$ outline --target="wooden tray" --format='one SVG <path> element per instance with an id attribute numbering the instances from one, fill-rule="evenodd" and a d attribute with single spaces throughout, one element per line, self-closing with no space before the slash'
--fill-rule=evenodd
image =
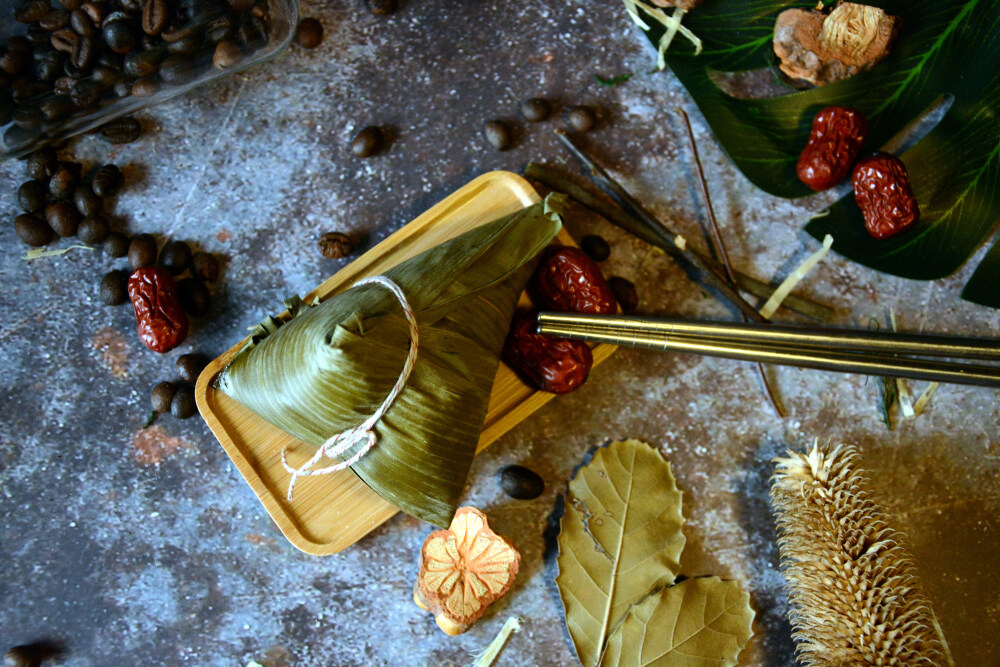
<path id="1" fill-rule="evenodd" d="M 298 549 L 313 555 L 328 555 L 344 549 L 398 512 L 397 508 L 381 498 L 350 470 L 300 480 L 292 503 L 286 501 L 288 475 L 279 462 L 282 449 L 312 448 L 274 426 L 209 385 L 242 346 L 241 342 L 210 363 L 197 380 L 196 395 L 199 411 L 248 484 L 287 539 Z M 304 300 L 309 301 L 315 294 L 324 298 L 350 286 L 363 277 L 380 274 L 395 265 L 453 237 L 539 201 L 539 197 L 526 180 L 512 173 L 495 171 L 474 179 L 318 286 Z M 483 449 L 552 398 L 553 394 L 537 391 L 523 383 L 510 369 L 501 363 L 494 384 L 477 452 Z M 595 365 L 612 354 L 614 346 L 600 345 L 592 351 Z M 564 229 L 558 238 L 565 244 L 574 244 Z"/>

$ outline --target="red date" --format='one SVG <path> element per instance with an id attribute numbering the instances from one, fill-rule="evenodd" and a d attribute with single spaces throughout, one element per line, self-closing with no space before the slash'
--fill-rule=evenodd
<path id="1" fill-rule="evenodd" d="M 844 180 L 848 175 L 854 162 L 858 155 L 867 132 L 867 122 L 864 116 L 857 110 L 845 107 L 829 107 L 820 111 L 814 119 L 809 140 L 798 161 L 797 168 L 798 178 L 811 189 L 818 191 L 829 189 Z"/>
<path id="2" fill-rule="evenodd" d="M 519 311 L 515 316 L 503 349 L 503 360 L 519 375 L 541 390 L 558 394 L 568 393 L 579 387 L 587 378 L 593 363 L 592 353 L 588 345 L 582 341 L 550 337 L 536 333 L 537 312 Z"/>
<path id="3" fill-rule="evenodd" d="M 919 208 L 911 188 L 905 166 L 901 160 L 890 154 L 880 152 L 860 159 L 854 169 L 852 179 L 855 198 L 863 214 L 866 227 L 870 235 L 877 239 L 886 239 L 911 227 L 919 220 Z"/>
<path id="4" fill-rule="evenodd" d="M 164 353 L 176 347 L 186 338 L 188 331 L 188 319 L 182 308 L 173 276 L 166 269 L 158 267 L 145 267 L 135 271 L 128 280 L 128 293 L 135 312 L 138 332 L 141 341 L 150 349 L 156 352 Z"/>
<path id="5" fill-rule="evenodd" d="M 537 305 L 561 312 L 572 312 L 596 314 L 612 314 L 617 312 L 617 303 L 612 291 L 596 263 L 580 249 L 575 247 L 561 246 L 552 248 L 545 254 L 533 277 L 532 290 Z"/>

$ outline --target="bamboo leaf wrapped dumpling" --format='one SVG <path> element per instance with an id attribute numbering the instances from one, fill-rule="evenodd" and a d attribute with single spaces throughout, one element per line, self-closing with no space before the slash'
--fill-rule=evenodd
<path id="1" fill-rule="evenodd" d="M 531 273 L 535 258 L 561 228 L 562 195 L 552 194 L 542 202 L 472 230 L 401 263 L 382 274 L 400 287 L 415 313 L 419 331 L 419 350 L 405 386 L 373 429 L 377 443 L 350 468 L 381 497 L 412 516 L 445 528 L 453 517 L 475 452 L 506 333 L 520 294 Z M 271 318 L 266 329 L 240 350 L 216 380 L 216 387 L 271 423 L 308 444 L 320 448 L 329 437 L 361 424 L 379 408 L 400 376 L 409 348 L 409 327 L 395 296 L 381 285 L 364 285 L 346 290 L 315 306 L 291 308 L 293 318 L 284 324 Z M 343 454 L 346 459 L 357 451 L 356 446 Z"/>

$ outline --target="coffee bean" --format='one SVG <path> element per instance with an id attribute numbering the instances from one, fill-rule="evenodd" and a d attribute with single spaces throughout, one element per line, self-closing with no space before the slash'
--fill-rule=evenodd
<path id="1" fill-rule="evenodd" d="M 354 156 L 360 158 L 368 158 L 378 153 L 382 148 L 384 137 L 382 130 L 376 126 L 367 126 L 358 132 L 351 144 L 351 151 Z"/>
<path id="2" fill-rule="evenodd" d="M 192 278 L 186 278 L 178 281 L 177 286 L 178 294 L 182 306 L 189 316 L 196 317 L 200 317 L 206 314 L 209 310 L 211 304 L 209 292 L 201 282 Z"/>
<path id="3" fill-rule="evenodd" d="M 79 181 L 79 175 L 73 171 L 60 165 L 59 169 L 54 173 L 49 182 L 49 193 L 54 199 L 61 200 L 69 199 L 72 195 Z"/>
<path id="4" fill-rule="evenodd" d="M 99 295 L 101 300 L 105 305 L 114 306 L 123 304 L 128 298 L 126 286 L 127 276 L 121 271 L 116 270 L 105 274 L 100 283 L 99 290 Z"/>
<path id="5" fill-rule="evenodd" d="M 137 41 L 135 33 L 127 20 L 117 20 L 107 21 L 106 19 L 102 26 L 102 35 L 105 42 L 110 49 L 116 53 L 123 54 L 128 52 L 136 46 Z"/>
<path id="6" fill-rule="evenodd" d="M 166 44 L 167 53 L 174 54 L 179 54 L 188 55 L 193 54 L 198 51 L 201 45 L 201 41 L 196 35 L 191 36 Z M 190 61 L 185 61 L 189 63 Z"/>
<path id="7" fill-rule="evenodd" d="M 397 0 L 366 0 L 366 4 L 370 12 L 375 15 L 388 15 L 394 13 L 397 9 Z"/>
<path id="8" fill-rule="evenodd" d="M 69 25 L 70 17 L 70 12 L 63 10 L 51 10 L 37 22 L 45 29 L 51 31 L 61 30 Z"/>
<path id="9" fill-rule="evenodd" d="M 503 121 L 495 120 L 484 122 L 483 129 L 483 135 L 486 140 L 491 146 L 500 151 L 505 150 L 511 146 L 512 138 L 510 129 Z"/>
<path id="10" fill-rule="evenodd" d="M 45 209 L 45 217 L 50 227 L 61 237 L 71 237 L 77 234 L 78 228 L 81 218 L 79 213 L 73 205 L 67 202 L 56 202 L 48 205 Z"/>
<path id="11" fill-rule="evenodd" d="M 328 259 L 337 259 L 345 257 L 350 254 L 353 248 L 353 244 L 351 240 L 347 235 L 340 232 L 329 232 L 321 236 L 318 241 L 318 247 L 321 254 Z"/>
<path id="12" fill-rule="evenodd" d="M 70 94 L 75 86 L 75 80 L 67 76 L 63 76 L 52 82 L 53 92 L 60 94 Z"/>
<path id="13" fill-rule="evenodd" d="M 295 38 L 298 44 L 304 48 L 309 49 L 315 48 L 321 43 L 323 36 L 323 26 L 316 18 L 305 18 L 300 21 L 298 25 Z"/>
<path id="14" fill-rule="evenodd" d="M 96 2 L 84 2 L 80 7 L 81 10 L 85 12 L 90 19 L 96 29 L 101 26 L 106 15 L 106 14 L 103 4 Z"/>
<path id="15" fill-rule="evenodd" d="M 596 125 L 596 116 L 593 110 L 586 106 L 576 106 L 571 108 L 567 111 L 566 120 L 571 129 L 580 132 L 588 132 Z"/>
<path id="16" fill-rule="evenodd" d="M 179 419 L 186 419 L 194 415 L 196 411 L 196 402 L 193 390 L 190 386 L 184 385 L 178 387 L 172 399 L 170 406 L 170 411 L 173 416 Z"/>
<path id="17" fill-rule="evenodd" d="M 25 182 L 21 185 L 18 191 L 18 203 L 22 210 L 29 213 L 34 213 L 40 211 L 45 207 L 47 196 L 47 184 L 42 180 L 34 180 Z"/>
<path id="18" fill-rule="evenodd" d="M 213 66 L 218 69 L 228 69 L 233 67 L 240 63 L 244 57 L 242 50 L 235 43 L 228 41 L 220 41 L 216 47 L 213 56 Z"/>
<path id="19" fill-rule="evenodd" d="M 6 651 L 4 655 L 4 667 L 39 667 L 41 661 L 38 656 L 37 651 L 32 650 L 32 646 L 14 646 Z"/>
<path id="20" fill-rule="evenodd" d="M 59 0 L 60 4 L 66 9 L 70 11 L 73 11 L 78 9 L 82 3 L 82 0 Z"/>
<path id="21" fill-rule="evenodd" d="M 119 80 L 114 84 L 113 89 L 115 96 L 120 98 L 130 96 L 132 87 L 134 80 L 125 78 Z"/>
<path id="22" fill-rule="evenodd" d="M 34 23 L 29 25 L 25 32 L 25 38 L 31 43 L 36 45 L 51 44 L 51 34 L 39 25 Z"/>
<path id="23" fill-rule="evenodd" d="M 639 306 L 639 299 L 634 285 L 630 280 L 616 276 L 608 278 L 608 284 L 623 312 L 628 313 L 633 312 Z"/>
<path id="24" fill-rule="evenodd" d="M 75 83 L 72 88 L 70 94 L 73 101 L 76 105 L 82 108 L 88 108 L 96 106 L 100 101 L 103 95 L 103 89 L 100 84 L 90 80 L 80 80 Z"/>
<path id="25" fill-rule="evenodd" d="M 208 42 L 217 44 L 225 40 L 229 40 L 234 35 L 236 23 L 233 17 L 229 13 L 225 13 L 210 21 L 204 28 L 203 35 Z"/>
<path id="26" fill-rule="evenodd" d="M 120 71 L 112 67 L 103 65 L 96 65 L 91 71 L 91 76 L 95 82 L 99 84 L 104 88 L 111 88 L 118 82 L 121 77 Z"/>
<path id="27" fill-rule="evenodd" d="M 177 359 L 176 364 L 178 375 L 181 380 L 192 385 L 196 385 L 198 377 L 207 364 L 207 360 L 202 355 L 194 353 L 190 353 L 181 356 Z"/>
<path id="28" fill-rule="evenodd" d="M 53 82 L 63 74 L 64 70 L 64 57 L 59 52 L 54 51 L 53 56 L 42 60 L 36 65 L 35 74 L 38 79 L 43 82 Z"/>
<path id="29" fill-rule="evenodd" d="M 33 153 L 27 158 L 26 167 L 28 176 L 34 179 L 46 179 L 53 173 L 58 163 L 58 159 L 54 150 L 50 148 L 43 148 Z"/>
<path id="30" fill-rule="evenodd" d="M 78 238 L 85 243 L 91 245 L 100 243 L 104 241 L 110 233 L 110 227 L 106 218 L 101 215 L 86 216 L 80 223 L 77 232 Z"/>
<path id="31" fill-rule="evenodd" d="M 250 10 L 255 5 L 255 0 L 228 0 L 228 4 L 233 11 L 240 13 Z"/>
<path id="32" fill-rule="evenodd" d="M 82 9 L 78 8 L 71 13 L 69 22 L 70 28 L 80 36 L 93 37 L 95 31 L 95 27 L 93 22 L 86 12 Z"/>
<path id="33" fill-rule="evenodd" d="M 55 238 L 55 234 L 45 221 L 33 214 L 25 214 L 16 217 L 14 223 L 16 235 L 26 244 L 32 247 L 39 247 L 44 246 L 52 242 Z"/>
<path id="34" fill-rule="evenodd" d="M 15 4 L 14 15 L 15 20 L 22 23 L 34 23 L 40 21 L 50 10 L 50 5 L 49 0 L 20 0 Z"/>
<path id="35" fill-rule="evenodd" d="M 103 199 L 94 193 L 91 187 L 87 184 L 83 184 L 78 186 L 74 192 L 74 203 L 78 212 L 84 216 L 88 216 L 100 214 L 103 208 Z"/>
<path id="36" fill-rule="evenodd" d="M 527 468 L 517 465 L 511 465 L 503 467 L 499 472 L 500 482 L 502 490 L 510 497 L 521 500 L 529 500 L 538 497 L 544 490 L 544 482 L 538 474 Z"/>
<path id="37" fill-rule="evenodd" d="M 160 83 L 153 78 L 147 77 L 136 80 L 132 85 L 131 90 L 131 96 L 142 98 L 150 97 L 156 94 L 160 89 Z"/>
<path id="38" fill-rule="evenodd" d="M 189 58 L 181 54 L 176 54 L 167 58 L 161 63 L 159 73 L 160 77 L 165 83 L 172 84 L 181 83 L 193 77 L 195 73 L 195 63 Z M 174 43 L 180 44 L 183 40 Z"/>
<path id="39" fill-rule="evenodd" d="M 31 42 L 25 37 L 20 35 L 17 35 L 6 38 L 5 45 L 8 51 L 18 51 L 31 52 L 32 50 Z"/>
<path id="40" fill-rule="evenodd" d="M 175 241 L 165 245 L 160 254 L 159 260 L 159 264 L 170 271 L 174 276 L 184 272 L 190 263 L 191 255 L 190 247 L 184 241 Z"/>
<path id="41" fill-rule="evenodd" d="M 26 106 L 22 106 L 17 108 L 14 112 L 12 119 L 15 126 L 26 130 L 35 130 L 39 128 L 41 123 L 41 117 L 36 109 Z"/>
<path id="42" fill-rule="evenodd" d="M 172 401 L 176 392 L 176 388 L 173 383 L 164 381 L 157 384 L 151 391 L 151 401 L 152 409 L 159 413 L 165 413 L 170 412 Z"/>
<path id="43" fill-rule="evenodd" d="M 608 244 L 602 237 L 595 235 L 586 235 L 581 239 L 580 246 L 583 251 L 592 259 L 599 262 L 607 259 L 610 255 L 610 248 Z"/>
<path id="44" fill-rule="evenodd" d="M 54 49 L 64 53 L 71 54 L 81 37 L 78 33 L 68 29 L 62 29 L 51 34 L 51 44 Z"/>
<path id="45" fill-rule="evenodd" d="M 551 105 L 547 100 L 540 98 L 531 98 L 523 103 L 519 110 L 521 117 L 528 122 L 539 122 L 548 118 L 551 112 Z"/>
<path id="46" fill-rule="evenodd" d="M 127 254 L 129 246 L 129 239 L 123 232 L 111 232 L 105 240 L 103 247 L 104 254 L 110 257 L 115 258 L 123 257 Z"/>
<path id="47" fill-rule="evenodd" d="M 164 50 L 157 48 L 143 50 L 134 50 L 125 55 L 123 63 L 123 69 L 125 74 L 131 77 L 136 78 L 148 77 L 157 73 L 162 62 L 166 54 Z"/>
<path id="48" fill-rule="evenodd" d="M 147 0 L 143 6 L 141 24 L 145 33 L 149 35 L 159 35 L 167 25 L 170 18 L 169 8 L 164 0 Z"/>
<path id="49" fill-rule="evenodd" d="M 134 271 L 140 268 L 151 266 L 155 263 L 157 254 L 157 244 L 155 238 L 149 234 L 141 234 L 132 238 L 129 245 L 127 254 L 131 269 Z"/>
<path id="50" fill-rule="evenodd" d="M 19 51 L 9 51 L 0 58 L 0 70 L 12 76 L 15 76 L 27 71 L 31 67 L 32 61 L 31 55 L 25 52 Z"/>
<path id="51" fill-rule="evenodd" d="M 57 120 L 70 115 L 76 110 L 76 106 L 70 96 L 66 95 L 53 95 L 41 105 L 40 110 L 45 119 L 50 120 Z"/>
<path id="52" fill-rule="evenodd" d="M 94 57 L 96 51 L 93 39 L 82 35 L 77 41 L 71 55 L 71 61 L 74 66 L 82 71 L 88 69 Z"/>
<path id="53" fill-rule="evenodd" d="M 141 134 L 141 125 L 136 119 L 130 116 L 125 116 L 111 121 L 105 124 L 100 127 L 100 134 L 103 139 L 113 144 L 119 144 L 130 143 L 138 138 Z"/>
<path id="54" fill-rule="evenodd" d="M 124 184 L 124 177 L 118 167 L 112 164 L 108 164 L 99 168 L 94 175 L 92 182 L 92 188 L 94 193 L 101 197 L 107 198 L 115 196 Z"/>
<path id="55" fill-rule="evenodd" d="M 235 41 L 241 46 L 250 50 L 255 50 L 267 42 L 268 28 L 267 22 L 260 18 L 251 17 L 243 21 L 237 30 Z"/>
<path id="56" fill-rule="evenodd" d="M 38 129 L 24 128 L 15 125 L 11 125 L 4 131 L 3 142 L 8 150 L 14 149 L 25 148 L 38 137 Z"/>
<path id="57" fill-rule="evenodd" d="M 195 278 L 205 283 L 213 283 L 218 279 L 220 270 L 218 261 L 214 255 L 204 252 L 199 252 L 194 254 L 191 261 L 191 271 Z"/>

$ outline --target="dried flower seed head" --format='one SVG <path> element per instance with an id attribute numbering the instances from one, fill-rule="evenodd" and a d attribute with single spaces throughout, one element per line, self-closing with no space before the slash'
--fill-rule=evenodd
<path id="1" fill-rule="evenodd" d="M 490 530 L 485 515 L 474 507 L 462 507 L 457 510 L 449 528 L 432 532 L 425 541 L 421 551 L 421 563 L 414 593 L 414 601 L 420 607 L 435 614 L 437 624 L 449 635 L 456 635 L 465 631 L 481 617 L 489 605 L 504 595 L 512 585 L 518 571 L 520 556 L 515 547 L 506 539 Z"/>
<path id="2" fill-rule="evenodd" d="M 800 664 L 806 667 L 842 665 L 869 665 L 904 666 L 945 664 L 945 650 L 935 618 L 916 577 L 910 557 L 900 545 L 900 535 L 889 526 L 889 518 L 869 493 L 864 472 L 857 467 L 858 451 L 852 446 L 840 445 L 828 452 L 815 445 L 808 454 L 789 452 L 789 458 L 776 459 L 776 471 L 772 479 L 771 503 L 776 515 L 783 572 L 788 585 L 791 602 L 790 616 Z"/>

